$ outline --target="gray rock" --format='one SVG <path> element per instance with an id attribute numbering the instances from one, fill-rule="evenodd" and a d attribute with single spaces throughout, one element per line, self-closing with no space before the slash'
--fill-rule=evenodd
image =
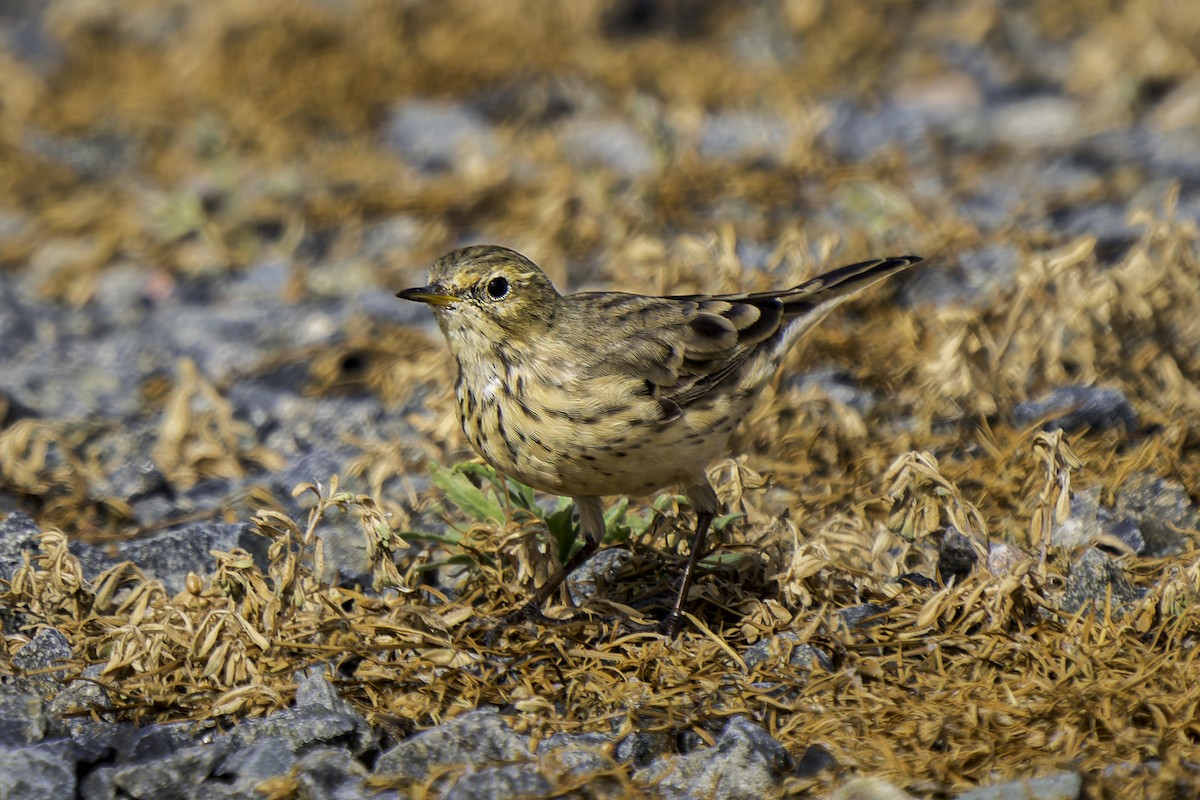
<path id="1" fill-rule="evenodd" d="M 605 106 L 605 99 L 600 89 L 581 76 L 560 73 L 546 74 L 540 73 L 534 74 L 521 73 L 508 80 L 484 89 L 474 104 L 490 119 L 518 126 L 542 127 L 577 114 L 599 113 Z"/>
<path id="2" fill-rule="evenodd" d="M 89 496 L 94 500 L 102 502 L 111 497 L 134 505 L 149 495 L 170 493 L 169 481 L 155 463 L 151 454 L 159 437 L 156 421 L 130 421 L 123 425 L 120 437 L 108 437 L 100 442 L 97 451 L 97 459 L 113 467 L 89 486 Z"/>
<path id="3" fill-rule="evenodd" d="M 863 603 L 839 609 L 834 613 L 837 620 L 851 630 L 861 627 L 871 627 L 881 624 L 885 621 L 884 617 L 889 610 L 887 606 L 871 603 Z"/>
<path id="4" fill-rule="evenodd" d="M 5 346 L 0 353 L 0 363 L 13 362 L 22 356 L 26 347 L 33 345 L 36 340 L 39 315 L 25 303 L 20 291 L 10 283 L 0 281 L 0 308 L 4 309 L 0 316 L 0 341 L 4 342 Z M 0 213 L 0 245 L 5 238 L 4 229 L 11 225 L 11 219 Z M 29 409 L 19 416 L 33 416 Z"/>
<path id="5" fill-rule="evenodd" d="M 262 800 L 263 794 L 253 787 L 226 784 L 210 780 L 190 793 L 188 800 Z"/>
<path id="6" fill-rule="evenodd" d="M 621 176 L 635 179 L 656 169 L 657 160 L 650 145 L 638 130 L 628 123 L 620 120 L 589 120 L 572 120 L 561 130 L 560 139 L 566 157 L 579 168 L 598 167 L 609 169 Z"/>
<path id="7" fill-rule="evenodd" d="M 797 760 L 793 775 L 800 778 L 812 777 L 824 771 L 838 768 L 840 765 L 835 756 L 826 748 L 819 744 L 814 744 L 807 747 L 803 755 Z"/>
<path id="8" fill-rule="evenodd" d="M 732 53 L 740 61 L 752 68 L 758 67 L 777 68 L 783 64 L 796 58 L 800 51 L 797 38 L 784 18 L 779 4 L 754 4 L 746 7 L 747 13 L 743 13 L 740 20 L 728 35 Z"/>
<path id="9" fill-rule="evenodd" d="M 30 675 L 24 674 L 20 675 L 20 682 L 46 696 L 52 696 L 61 686 L 61 676 L 69 668 L 67 664 L 73 657 L 72 648 L 63 634 L 56 630 L 43 628 L 37 632 L 29 642 L 13 655 L 12 662 L 14 668 L 25 673 L 38 673 Z"/>
<path id="10" fill-rule="evenodd" d="M 537 750 L 538 755 L 543 757 L 543 766 L 547 755 L 551 757 L 557 775 L 562 769 L 574 777 L 582 777 L 612 770 L 615 760 L 615 743 L 613 737 L 597 733 L 574 734 L 558 733 L 539 743 Z M 610 787 L 615 793 L 619 786 L 605 787 L 600 785 L 609 778 L 598 778 L 589 782 L 589 789 L 602 796 Z M 623 792 L 617 792 L 618 796 L 624 796 Z"/>
<path id="11" fill-rule="evenodd" d="M 1111 613 L 1118 617 L 1125 612 L 1127 606 L 1141 597 L 1143 593 L 1132 586 L 1119 565 L 1100 549 L 1089 548 L 1071 565 L 1063 595 L 1060 601 L 1060 609 L 1069 614 L 1075 614 L 1082 610 L 1103 611 L 1111 604 Z"/>
<path id="12" fill-rule="evenodd" d="M 59 687 L 50 704 L 50 711 L 64 719 L 74 735 L 94 724 L 90 717 L 79 715 L 80 711 L 104 711 L 112 708 L 112 699 L 107 691 L 96 679 L 100 678 L 104 665 L 94 664 L 85 668 L 81 679 L 72 680 Z"/>
<path id="13" fill-rule="evenodd" d="M 86 542 L 72 539 L 68 543 L 68 551 L 79 561 L 84 577 L 91 582 L 104 571 L 116 566 L 119 562 L 99 547 Z"/>
<path id="14" fill-rule="evenodd" d="M 72 658 L 73 654 L 71 647 L 65 636 L 55 629 L 43 628 L 36 633 L 31 640 L 12 656 L 13 667 L 26 671 L 48 669 Z"/>
<path id="15" fill-rule="evenodd" d="M 21 141 L 24 149 L 37 157 L 60 165 L 74 172 L 85 181 L 99 180 L 136 172 L 140 143 L 131 136 L 109 131 L 98 131 L 85 136 L 71 136 L 57 135 L 35 130 L 31 127 L 26 129 Z"/>
<path id="16" fill-rule="evenodd" d="M 1085 128 L 1082 122 L 1080 105 L 1076 100 L 1060 95 L 1045 95 L 1020 99 L 991 108 L 983 115 L 984 137 L 994 143 L 1018 149 L 1051 148 L 1062 147 L 1080 139 Z"/>
<path id="17" fill-rule="evenodd" d="M 1117 490 L 1112 517 L 1118 521 L 1130 519 L 1136 522 L 1137 534 L 1146 543 L 1139 553 L 1150 558 L 1158 558 L 1183 552 L 1188 546 L 1189 536 L 1183 532 L 1200 530 L 1200 509 L 1194 504 L 1185 488 L 1177 482 L 1160 478 L 1153 474 L 1144 472 L 1133 475 Z"/>
<path id="18" fill-rule="evenodd" d="M 236 746 L 244 747 L 268 738 L 276 738 L 285 741 L 293 753 L 300 753 L 316 745 L 342 745 L 353 755 L 358 756 L 376 747 L 376 736 L 364 718 L 340 697 L 324 675 L 318 673 L 304 679 L 298 689 L 295 707 L 263 717 L 244 720 L 231 732 L 230 737 Z"/>
<path id="19" fill-rule="evenodd" d="M 1020 779 L 969 790 L 957 796 L 957 800 L 1078 800 L 1082 795 L 1083 784 L 1081 776 L 1077 773 L 1064 771 L 1038 777 Z"/>
<path id="20" fill-rule="evenodd" d="M 958 254 L 958 271 L 936 270 L 918 270 L 901 288 L 903 301 L 907 306 L 928 305 L 939 307 L 955 307 L 980 308 L 993 301 L 998 293 L 1011 290 L 1015 285 L 1020 259 L 1020 252 L 1010 244 L 988 245 Z"/>
<path id="21" fill-rule="evenodd" d="M 306 338 L 312 343 L 305 322 L 319 310 L 313 304 L 288 307 L 256 301 L 217 303 L 210 299 L 192 304 L 165 304 L 159 307 L 152 333 L 162 354 L 168 356 L 160 368 L 173 373 L 178 359 L 185 356 L 194 361 L 200 374 L 218 380 L 226 376 L 252 374 L 267 360 L 295 347 L 298 339 Z M 130 337 L 132 346 L 144 351 L 147 333 L 143 332 Z M 124 357 L 137 363 L 137 357 L 146 358 L 140 351 Z M 121 365 L 115 356 L 105 357 L 106 367 L 110 362 Z M 133 415 L 138 409 L 133 407 L 128 414 Z"/>
<path id="22" fill-rule="evenodd" d="M 626 548 L 611 547 L 596 553 L 570 574 L 567 586 L 572 601 L 577 607 L 596 594 L 599 588 L 612 581 L 633 556 Z"/>
<path id="23" fill-rule="evenodd" d="M 287 290 L 293 269 L 290 261 L 275 257 L 269 257 L 250 265 L 243 270 L 231 276 L 223 288 L 226 296 L 234 297 L 240 303 L 255 302 L 266 304 L 279 301 L 281 295 Z"/>
<path id="24" fill-rule="evenodd" d="M 58 800 L 75 794 L 77 780 L 73 765 L 56 754 L 37 747 L 0 748 L 0 774 L 3 778 L 3 796 L 15 800 Z"/>
<path id="25" fill-rule="evenodd" d="M 377 289 L 364 291 L 355 297 L 356 311 L 367 318 L 384 323 L 412 327 L 425 327 L 432 336 L 436 324 L 431 314 L 418 303 L 401 302 L 392 290 Z"/>
<path id="26" fill-rule="evenodd" d="M 1121 261 L 1129 250 L 1145 236 L 1145 226 L 1129 223 L 1129 210 L 1123 206 L 1111 204 L 1090 204 L 1079 206 L 1070 206 L 1055 211 L 1049 218 L 1056 232 L 1072 239 L 1088 235 L 1096 238 L 1095 254 L 1099 263 L 1112 264 Z"/>
<path id="27" fill-rule="evenodd" d="M 1154 176 L 1186 184 L 1200 179 L 1200 147 L 1194 129 L 1182 129 L 1177 131 L 1148 136 L 1147 160 L 1151 172 Z"/>
<path id="28" fill-rule="evenodd" d="M 387 123 L 384 136 L 386 146 L 411 164 L 428 173 L 458 172 L 464 161 L 470 159 L 490 159 L 498 152 L 499 146 L 486 119 L 466 105 L 431 100 L 409 99 L 393 110 Z"/>
<path id="29" fill-rule="evenodd" d="M 580 734 L 556 733 L 538 743 L 536 751 L 538 755 L 561 751 L 585 749 L 590 750 L 607 750 L 613 747 L 615 741 L 611 736 L 600 733 L 586 733 Z"/>
<path id="30" fill-rule="evenodd" d="M 448 800 L 504 800 L 517 797 L 547 797 L 552 795 L 554 786 L 546 776 L 541 773 L 535 763 L 528 762 L 485 768 L 469 772 L 457 779 L 444 796 Z"/>
<path id="31" fill-rule="evenodd" d="M 249 524 L 203 522 L 157 533 L 147 538 L 121 542 L 117 546 L 118 556 L 139 565 L 148 576 L 162 581 L 168 592 L 173 594 L 184 590 L 187 573 L 207 574 L 212 571 L 214 564 L 210 550 L 227 552 L 240 547 L 253 555 L 257 566 L 265 573 L 268 565 L 267 552 L 270 544 L 267 538 L 257 534 Z"/>
<path id="32" fill-rule="evenodd" d="M 50 712 L 45 698 L 29 690 L 11 685 L 0 684 L 0 747 L 9 747 L 29 745 L 66 734 L 66 727 L 58 717 Z"/>
<path id="33" fill-rule="evenodd" d="M 810 644 L 801 642 L 798 634 L 788 631 L 760 641 L 748 648 L 743 655 L 743 659 L 748 667 L 752 669 L 763 664 L 782 664 L 785 659 L 788 666 L 806 673 L 811 672 L 815 665 L 819 665 L 822 670 L 833 671 L 833 662 L 825 652 Z"/>
<path id="34" fill-rule="evenodd" d="M 657 762 L 635 773 L 634 781 L 646 785 L 653 785 L 658 796 L 665 798 L 690 798 L 703 797 L 715 800 L 759 800 L 777 793 L 784 777 L 794 765 L 787 751 L 762 728 L 739 716 L 731 718 L 714 746 L 685 755 Z"/>
<path id="35" fill-rule="evenodd" d="M 904 791 L 889 781 L 880 777 L 872 776 L 852 778 L 840 786 L 829 796 L 829 800 L 915 800 L 914 796 Z"/>
<path id="36" fill-rule="evenodd" d="M 1018 222 L 1018 213 L 1028 203 L 1029 197 L 1020 187 L 1008 181 L 984 181 L 980 186 L 959 196 L 956 205 L 957 211 L 963 218 L 984 232 L 1006 231 Z"/>
<path id="37" fill-rule="evenodd" d="M 769 260 L 774 249 L 767 244 L 747 238 L 739 237 L 735 244 L 735 252 L 738 260 L 746 271 L 766 271 L 770 266 Z"/>
<path id="38" fill-rule="evenodd" d="M 13 511 L 0 521 L 0 580 L 10 581 L 15 573 L 24 563 L 24 554 L 36 555 L 39 551 L 39 537 L 41 532 L 34 520 L 23 512 Z"/>
<path id="39" fill-rule="evenodd" d="M 1033 160 L 1022 165 L 1021 174 L 1013 182 L 1026 188 L 1034 196 L 1026 198 L 1033 201 L 1030 207 L 1037 208 L 1065 204 L 1073 205 L 1086 202 L 1103 192 L 1108 180 L 1107 176 L 1100 173 L 1094 165 L 1076 157 L 1073 149 L 1065 155 Z M 996 178 L 1002 180 L 1003 176 L 997 174 Z"/>
<path id="40" fill-rule="evenodd" d="M 375 791 L 367 789 L 364 782 L 369 773 L 365 767 L 345 750 L 329 748 L 321 748 L 305 754 L 295 767 L 298 796 L 315 800 L 366 800 L 379 797 Z"/>
<path id="41" fill-rule="evenodd" d="M 563 769 L 571 775 L 578 778 L 593 775 L 598 772 L 611 771 L 613 767 L 613 759 L 598 751 L 583 749 L 565 749 L 553 752 L 556 770 Z M 601 780 L 594 778 L 588 784 L 592 787 L 596 787 Z"/>
<path id="42" fill-rule="evenodd" d="M 1100 487 L 1093 487 L 1087 490 L 1074 493 L 1071 498 L 1070 516 L 1061 523 L 1056 523 L 1051 532 L 1051 545 L 1069 550 L 1090 546 L 1114 547 L 1121 551 L 1142 554 L 1146 548 L 1146 543 L 1135 518 L 1118 514 L 1115 510 L 1100 505 Z"/>
<path id="43" fill-rule="evenodd" d="M 126 742 L 132 738 L 132 732 L 137 730 L 132 723 L 118 723 L 81 717 L 71 727 L 70 738 L 77 761 L 87 765 L 114 761 L 119 753 L 124 751 Z"/>
<path id="44" fill-rule="evenodd" d="M 322 670 L 317 670 L 309 674 L 300 676 L 296 691 L 295 708 L 316 708 L 340 712 L 351 711 L 352 707 L 344 700 Z"/>
<path id="45" fill-rule="evenodd" d="M 491 763 L 516 761 L 529 758 L 528 738 L 514 733 L 495 710 L 478 708 L 440 726 L 407 739 L 381 755 L 375 767 L 377 773 L 417 778 L 427 775 L 434 767 L 468 765 L 479 768 Z"/>
<path id="46" fill-rule="evenodd" d="M 361 251 L 364 257 L 374 262 L 386 262 L 409 257 L 411 252 L 420 246 L 427 224 L 418 217 L 406 214 L 400 214 L 372 222 L 363 232 Z M 394 295 L 394 290 L 390 296 L 397 307 L 410 307 L 415 304 L 400 302 Z"/>
<path id="47" fill-rule="evenodd" d="M 215 769 L 225 758 L 229 749 L 228 740 L 219 739 L 213 742 L 191 746 L 162 757 L 117 767 L 112 774 L 112 784 L 130 797 L 140 800 L 163 800 L 167 798 L 187 796 L 206 782 Z"/>
<path id="48" fill-rule="evenodd" d="M 1097 430 L 1119 427 L 1127 431 L 1136 430 L 1138 423 L 1138 416 L 1124 393 L 1117 389 L 1083 386 L 1068 386 L 1055 389 L 1051 394 L 1036 401 L 1028 401 L 1018 404 L 1013 412 L 1014 423 L 1019 426 L 1027 426 L 1040 421 L 1043 429 L 1073 431 L 1085 428 Z"/>
<path id="49" fill-rule="evenodd" d="M 833 366 L 806 371 L 786 380 L 791 387 L 801 391 L 817 388 L 835 402 L 852 409 L 860 415 L 865 416 L 873 411 L 877 403 L 877 397 L 871 392 L 860 387 L 849 373 L 842 369 Z"/>
<path id="50" fill-rule="evenodd" d="M 35 0 L 11 0 L 0 6 L 0 50 L 31 67 L 44 79 L 50 79 L 63 63 L 65 55 L 65 47 L 46 25 L 46 7 Z"/>
<path id="51" fill-rule="evenodd" d="M 645 732 L 637 731 L 620 740 L 614 749 L 614 756 L 618 761 L 631 763 L 634 767 L 647 767 L 662 755 L 666 751 L 668 744 L 668 737 L 662 732 Z"/>
<path id="52" fill-rule="evenodd" d="M 293 750 L 283 738 L 267 736 L 254 742 L 245 747 L 233 749 L 214 773 L 218 777 L 234 781 L 241 785 L 252 785 L 268 778 L 285 774 L 297 763 L 298 759 Z"/>
<path id="53" fill-rule="evenodd" d="M 824 130 L 819 138 L 820 143 L 840 160 L 855 162 L 868 160 L 890 149 L 902 149 L 917 163 L 932 159 L 935 152 L 932 145 L 935 134 L 941 125 L 939 117 L 923 109 L 902 105 L 887 105 L 877 110 L 869 110 L 847 103 L 835 106 L 833 122 Z"/>
<path id="54" fill-rule="evenodd" d="M 305 483 L 318 483 L 328 486 L 330 477 L 340 471 L 345 466 L 341 455 L 319 446 L 310 451 L 294 454 L 286 467 L 269 475 L 269 486 L 282 497 L 291 498 L 293 490 L 299 485 Z"/>
<path id="55" fill-rule="evenodd" d="M 94 306 L 93 313 L 112 325 L 143 325 L 153 318 L 155 306 L 162 295 L 157 293 L 156 284 L 163 277 L 152 264 L 140 262 L 125 262 L 108 266 L 96 276 L 96 287 L 91 302 Z"/>
<path id="56" fill-rule="evenodd" d="M 938 574 L 944 584 L 948 584 L 953 579 L 962 580 L 974 569 L 978 556 L 972 541 L 953 526 L 947 526 L 939 544 L 939 552 L 937 566 Z"/>
<path id="57" fill-rule="evenodd" d="M 114 732 L 118 765 L 127 765 L 162 760 L 181 750 L 195 745 L 195 739 L 190 725 L 180 724 L 164 725 L 160 724 L 143 728 L 124 726 Z"/>
<path id="58" fill-rule="evenodd" d="M 106 766 L 101 766 L 92 770 L 82 777 L 79 782 L 79 800 L 115 800 L 117 796 L 117 789 L 113 781 L 113 777 L 116 771 L 116 767 Z"/>
<path id="59" fill-rule="evenodd" d="M 699 152 L 702 159 L 742 162 L 755 161 L 776 164 L 785 162 L 794 138 L 792 126 L 783 118 L 764 114 L 734 111 L 715 114 L 706 119 L 699 139 Z"/>

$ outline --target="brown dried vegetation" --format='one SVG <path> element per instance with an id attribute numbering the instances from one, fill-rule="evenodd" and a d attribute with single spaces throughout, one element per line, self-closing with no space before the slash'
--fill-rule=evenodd
<path id="1" fill-rule="evenodd" d="M 695 587 L 688 629 L 678 642 L 617 634 L 602 602 L 626 603 L 665 586 L 683 559 L 650 551 L 681 546 L 687 513 L 671 507 L 633 546 L 636 568 L 593 601 L 594 621 L 513 633 L 499 652 L 483 649 L 476 623 L 508 611 L 548 569 L 539 524 L 519 515 L 469 528 L 460 548 L 473 558 L 454 599 L 426 584 L 428 551 L 408 550 L 401 536 L 423 512 L 443 510 L 439 495 L 395 488 L 430 461 L 464 457 L 451 399 L 451 364 L 438 340 L 421 332 L 354 320 L 338 347 L 288 351 L 260 369 L 305 363 L 314 394 L 369 390 L 389 409 L 409 408 L 419 441 L 361 441 L 362 457 L 344 470 L 370 487 L 362 496 L 310 485 L 314 511 L 305 523 L 280 515 L 270 497 L 234 499 L 213 514 L 249 512 L 274 545 L 266 575 L 243 552 L 215 553 L 213 569 L 175 597 L 127 563 L 86 582 L 62 531 L 99 538 L 130 533 L 125 500 L 95 491 L 108 462 L 88 423 L 26 418 L 0 430 L 0 484 L 37 502 L 43 552 L 18 572 L 2 601 L 37 623 L 0 643 L 0 675 L 40 624 L 63 631 L 75 650 L 64 683 L 96 664 L 113 705 L 79 712 L 135 720 L 193 720 L 225 725 L 288 705 L 298 668 L 337 663 L 339 689 L 375 723 L 407 734 L 488 702 L 511 706 L 515 725 L 537 733 L 626 730 L 705 733 L 705 719 L 748 713 L 797 755 L 818 742 L 850 773 L 881 775 L 920 794 L 939 795 L 994 779 L 1070 767 L 1090 773 L 1093 796 L 1162 796 L 1194 781 L 1200 737 L 1200 568 L 1195 530 L 1188 551 L 1164 563 L 1124 556 L 1120 566 L 1145 596 L 1127 608 L 1066 615 L 1058 604 L 1075 554 L 1048 547 L 1048 531 L 1069 514 L 1071 493 L 1098 485 L 1110 499 L 1131 476 L 1150 472 L 1200 495 L 1200 262 L 1195 225 L 1174 217 L 1171 195 L 1160 212 L 1137 218 L 1144 235 L 1116 264 L 1101 265 L 1092 238 L 1047 242 L 1018 229 L 1001 232 L 1022 253 L 1015 285 L 979 308 L 897 308 L 881 290 L 829 320 L 796 351 L 740 430 L 743 456 L 712 467 L 723 500 L 746 516 L 723 531 L 722 558 Z M 0 261 L 21 264 L 45 236 L 89 236 L 94 245 L 71 270 L 46 277 L 39 290 L 69 303 L 86 303 L 115 252 L 156 262 L 168 276 L 238 269 L 270 246 L 292 258 L 301 231 L 337 230 L 333 246 L 352 252 L 366 220 L 403 211 L 421 220 L 418 250 L 430 258 L 453 242 L 464 222 L 537 256 L 560 284 L 681 292 L 764 288 L 794 282 L 818 268 L 811 254 L 920 250 L 937 270 L 989 236 L 933 199 L 891 209 L 889 229 L 812 233 L 796 218 L 707 231 L 716 197 L 803 208 L 807 197 L 866 186 L 881 196 L 904 196 L 904 163 L 832 167 L 806 140 L 775 170 L 705 166 L 684 141 L 655 185 L 632 189 L 607 174 L 568 171 L 552 136 L 517 119 L 498 129 L 550 178 L 528 183 L 500 168 L 421 176 L 377 145 L 377 121 L 393 100 L 412 93 L 451 97 L 524 76 L 578 75 L 616 97 L 638 89 L 669 104 L 678 131 L 729 99 L 759 92 L 818 131 L 824 123 L 811 98 L 835 88 L 866 95 L 901 45 L 887 34 L 899 27 L 852 4 L 788 3 L 788 25 L 824 27 L 802 69 L 748 76 L 688 37 L 612 40 L 595 34 L 607 4 L 482 3 L 359 3 L 345 16 L 299 1 L 260 7 L 227 0 L 189 11 L 186 47 L 140 48 L 115 11 L 61 17 L 71 59 L 53 85 L 2 62 L 6 96 L 0 119 L 0 185 L 5 196 L 36 215 L 37 230 L 5 242 Z M 175 487 L 281 464 L 230 412 L 223 387 L 184 362 L 160 383 L 134 388 L 163 419 L 151 456 Z M 225 203 L 204 211 L 192 187 L 173 197 L 111 177 L 87 183 L 11 144 L 28 123 L 62 135 L 108 121 L 143 145 L 139 166 L 161 186 L 197 182 Z M 1078 92 L 1105 87 L 1096 113 L 1121 118 L 1112 65 L 1094 54 L 1140 30 L 1154 42 L 1188 30 L 1167 1 L 1103 12 L 1082 1 L 1037 21 L 1058 36 L 1078 33 L 1071 9 L 1109 16 L 1081 39 Z M 1062 384 L 1101 382 L 1125 391 L 1144 423 L 1141 429 L 1064 435 L 1015 429 L 1004 420 L 1015 403 Z M 328 514 L 352 514 L 362 525 L 381 596 L 321 584 L 321 524 Z M 849 367 L 857 384 L 886 399 L 869 418 L 786 377 L 816 363 Z M 932 591 L 894 580 L 907 573 L 934 574 L 939 539 L 953 525 L 981 559 L 968 577 Z M 832 654 L 834 670 L 799 674 L 783 654 L 748 670 L 745 648 L 783 630 Z M 738 235 L 772 242 L 768 275 L 743 271 L 734 249 Z M 1141 67 L 1141 78 L 1186 75 L 1195 54 L 1169 40 L 1166 60 Z M 996 23 L 977 3 L 972 12 L 939 12 L 971 41 Z M 872 625 L 845 626 L 837 610 L 869 601 L 884 609 Z M 379 284 L 399 288 L 416 276 L 411 263 L 379 265 Z M 595 274 L 563 275 L 563 262 L 602 252 Z M 985 569 L 990 542 L 1016 547 L 1012 562 Z M 259 245 L 250 233 L 266 219 L 285 232 L 274 245 Z M 836 773 L 788 783 L 794 794 L 824 790 Z M 955 169 L 965 183 L 987 166 L 984 156 Z M 302 258 L 289 293 L 312 289 Z M 889 3 L 887 15 L 907 20 L 915 3 Z M 909 65 L 914 80 L 937 65 Z"/>

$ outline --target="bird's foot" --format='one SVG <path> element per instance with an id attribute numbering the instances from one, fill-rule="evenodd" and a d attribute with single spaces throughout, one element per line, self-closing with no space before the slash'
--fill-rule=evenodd
<path id="1" fill-rule="evenodd" d="M 511 627 L 528 623 L 538 623 L 547 624 L 557 622 L 543 613 L 538 603 L 530 601 L 524 604 L 514 611 L 506 615 L 497 623 L 485 631 L 482 641 L 486 647 L 492 647 L 504 631 Z"/>
<path id="2" fill-rule="evenodd" d="M 550 617 L 543 613 L 538 605 L 533 602 L 529 602 L 504 617 L 495 625 L 485 631 L 482 641 L 486 647 L 491 647 L 498 641 L 501 634 L 508 628 L 527 623 L 539 624 L 552 628 L 559 628 L 578 623 L 595 622 L 596 618 L 588 613 L 577 613 L 564 618 Z"/>
<path id="3" fill-rule="evenodd" d="M 627 633 L 654 633 L 670 638 L 676 637 L 681 627 L 683 619 L 682 613 L 678 611 L 670 611 L 662 620 L 652 623 L 636 623 L 626 619 L 622 619 L 621 626 Z"/>

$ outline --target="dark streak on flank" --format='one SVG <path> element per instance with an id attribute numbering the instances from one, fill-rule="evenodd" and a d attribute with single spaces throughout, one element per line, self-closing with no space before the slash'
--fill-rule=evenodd
<path id="1" fill-rule="evenodd" d="M 536 422 L 540 422 L 542 419 L 541 415 L 531 407 L 519 396 L 515 398 L 519 408 L 527 417 Z"/>

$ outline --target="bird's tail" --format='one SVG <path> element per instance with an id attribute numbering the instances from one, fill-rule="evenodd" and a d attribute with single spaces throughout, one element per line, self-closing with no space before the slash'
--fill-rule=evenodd
<path id="1" fill-rule="evenodd" d="M 774 293 L 783 304 L 785 335 L 784 348 L 788 347 L 821 320 L 838 305 L 873 285 L 922 261 L 922 257 L 909 255 L 876 259 L 844 266 L 823 274 L 790 289 Z"/>

